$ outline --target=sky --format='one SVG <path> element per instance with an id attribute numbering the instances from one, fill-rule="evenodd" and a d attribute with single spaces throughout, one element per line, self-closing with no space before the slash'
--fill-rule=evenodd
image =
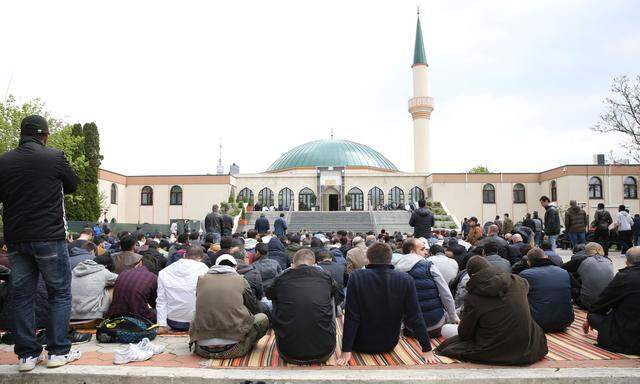
<path id="1" fill-rule="evenodd" d="M 480 163 L 497 172 L 536 172 L 567 164 L 591 164 L 593 153 L 620 153 L 621 137 L 590 131 L 604 109 L 603 101 L 615 76 L 640 74 L 640 2 L 634 0 L 428 1 L 249 1 L 236 2 L 174 1 L 51 1 L 7 0 L 0 2 L 0 34 L 4 39 L 0 59 L 0 97 L 12 94 L 20 101 L 41 97 L 53 115 L 70 123 L 94 121 L 100 129 L 103 168 L 128 175 L 147 174 L 214 174 L 218 159 L 218 143 L 223 142 L 223 164 L 238 163 L 242 172 L 261 172 L 291 147 L 316 139 L 328 139 L 333 128 L 336 138 L 358 141 L 379 151 L 404 171 L 412 171 L 412 121 L 406 105 L 412 94 L 411 67 L 416 24 L 416 5 L 420 6 L 429 73 L 429 94 L 436 100 L 431 119 L 431 155 L 433 172 L 464 172 Z"/>

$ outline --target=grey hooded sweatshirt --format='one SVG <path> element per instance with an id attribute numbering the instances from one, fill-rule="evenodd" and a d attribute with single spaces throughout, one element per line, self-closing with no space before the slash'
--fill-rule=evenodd
<path id="1" fill-rule="evenodd" d="M 101 319 L 108 310 L 111 303 L 108 291 L 108 288 L 114 285 L 118 275 L 107 270 L 105 266 L 97 263 L 92 260 L 84 260 L 75 267 L 72 272 L 71 292 L 72 298 L 71 319 L 78 320 L 86 320 Z"/>

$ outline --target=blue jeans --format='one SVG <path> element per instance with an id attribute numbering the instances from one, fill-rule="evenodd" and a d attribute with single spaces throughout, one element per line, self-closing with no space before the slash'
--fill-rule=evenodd
<path id="1" fill-rule="evenodd" d="M 71 304 L 71 294 L 70 290 L 71 276 L 68 251 L 66 240 L 43 242 L 28 242 L 8 244 L 12 278 L 12 293 L 11 302 L 15 324 L 15 344 L 14 351 L 19 358 L 40 356 L 43 347 L 36 341 L 35 324 L 35 310 L 34 301 L 39 274 L 42 274 L 48 293 L 49 312 L 47 322 L 47 350 L 50 355 L 64 355 L 69 352 L 71 344 L 68 338 L 68 332 Z"/>
<path id="2" fill-rule="evenodd" d="M 535 245 L 539 247 L 541 246 L 542 240 L 542 233 L 540 232 L 536 232 L 535 235 Z"/>
<path id="3" fill-rule="evenodd" d="M 219 244 L 221 240 L 221 233 L 213 232 L 211 232 L 212 238 L 213 243 L 215 244 Z"/>
<path id="4" fill-rule="evenodd" d="M 558 235 L 548 235 L 548 240 L 551 244 L 552 250 L 555 252 L 557 245 L 556 247 L 556 242 Z"/>
<path id="5" fill-rule="evenodd" d="M 636 233 L 634 233 L 633 245 L 635 246 L 639 246 L 640 244 L 640 232 Z"/>
<path id="6" fill-rule="evenodd" d="M 573 247 L 574 247 L 578 244 L 586 244 L 586 236 L 585 232 L 579 232 L 575 233 L 568 233 L 568 236 L 570 240 Z"/>

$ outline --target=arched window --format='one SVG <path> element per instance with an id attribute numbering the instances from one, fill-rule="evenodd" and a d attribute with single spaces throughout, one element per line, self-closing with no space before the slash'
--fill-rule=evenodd
<path id="1" fill-rule="evenodd" d="M 398 187 L 397 186 L 392 188 L 389 192 L 389 204 L 394 204 L 395 206 L 404 205 L 404 191 Z"/>
<path id="2" fill-rule="evenodd" d="M 551 200 L 555 202 L 556 200 L 557 202 L 557 184 L 555 180 L 552 180 L 550 184 L 550 188 Z"/>
<path id="3" fill-rule="evenodd" d="M 278 209 L 286 210 L 290 210 L 292 208 L 293 204 L 293 198 L 294 200 L 293 192 L 292 190 L 286 187 L 279 191 L 278 196 Z"/>
<path id="4" fill-rule="evenodd" d="M 258 194 L 258 202 L 264 207 L 269 207 L 274 205 L 274 194 L 272 190 L 266 187 L 265 186 Z"/>
<path id="5" fill-rule="evenodd" d="M 635 178 L 630 176 L 626 177 L 625 177 L 623 184 L 624 190 L 624 198 L 627 199 L 636 199 L 638 198 L 637 189 L 637 182 Z"/>
<path id="6" fill-rule="evenodd" d="M 182 205 L 183 192 L 181 187 L 176 185 L 171 188 L 170 193 L 170 205 Z"/>
<path id="7" fill-rule="evenodd" d="M 482 195 L 483 199 L 483 203 L 488 204 L 495 204 L 495 187 L 491 184 L 485 184 L 483 187 L 483 193 Z"/>
<path id="8" fill-rule="evenodd" d="M 525 187 L 522 183 L 518 183 L 514 185 L 513 190 L 513 202 L 516 203 L 524 203 L 526 202 L 526 198 Z"/>
<path id="9" fill-rule="evenodd" d="M 589 189 L 589 198 L 592 199 L 602 199 L 603 197 L 602 182 L 600 178 L 595 176 L 594 176 L 590 178 L 588 187 Z"/>
<path id="10" fill-rule="evenodd" d="M 313 191 L 309 188 L 303 188 L 298 195 L 299 197 L 298 210 L 303 211 L 307 211 L 311 210 L 311 207 L 315 205 L 315 195 Z"/>
<path id="11" fill-rule="evenodd" d="M 144 206 L 149 206 L 153 205 L 153 190 L 150 186 L 146 186 L 142 188 L 141 193 L 141 205 Z"/>
<path id="12" fill-rule="evenodd" d="M 416 186 L 415 186 L 410 190 L 409 194 L 409 198 L 410 202 L 416 203 L 424 199 L 424 192 L 420 187 Z"/>
<path id="13" fill-rule="evenodd" d="M 111 184 L 110 193 L 110 204 L 117 204 L 117 185 L 114 183 Z"/>
<path id="14" fill-rule="evenodd" d="M 384 195 L 383 191 L 379 188 L 377 187 L 373 187 L 368 193 L 368 200 L 369 208 L 372 209 L 376 209 L 380 206 L 384 204 Z"/>
<path id="15" fill-rule="evenodd" d="M 249 189 L 245 187 L 239 193 L 237 199 L 240 202 L 252 203 L 254 200 L 254 196 L 253 192 Z"/>
<path id="16" fill-rule="evenodd" d="M 352 210 L 364 210 L 364 199 L 362 190 L 356 187 L 349 189 L 348 196 L 350 197 L 351 201 L 350 206 Z"/>

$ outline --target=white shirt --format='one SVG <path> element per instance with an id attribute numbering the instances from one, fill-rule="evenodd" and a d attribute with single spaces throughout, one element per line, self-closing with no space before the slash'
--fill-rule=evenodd
<path id="1" fill-rule="evenodd" d="M 433 256 L 429 256 L 428 260 L 438 267 L 438 269 L 441 273 L 447 284 L 448 284 L 457 276 L 459 267 L 457 262 L 454 259 L 450 258 L 443 254 L 438 254 Z"/>
<path id="2" fill-rule="evenodd" d="M 617 215 L 618 231 L 630 231 L 632 226 L 633 220 L 626 211 L 620 211 Z"/>
<path id="3" fill-rule="evenodd" d="M 177 322 L 191 322 L 195 311 L 196 295 L 196 290 L 198 277 L 207 273 L 209 269 L 204 263 L 195 260 L 182 258 L 160 271 L 158 278 L 157 299 L 156 303 L 157 317 L 157 322 L 159 326 L 167 327 L 167 318 Z"/>

